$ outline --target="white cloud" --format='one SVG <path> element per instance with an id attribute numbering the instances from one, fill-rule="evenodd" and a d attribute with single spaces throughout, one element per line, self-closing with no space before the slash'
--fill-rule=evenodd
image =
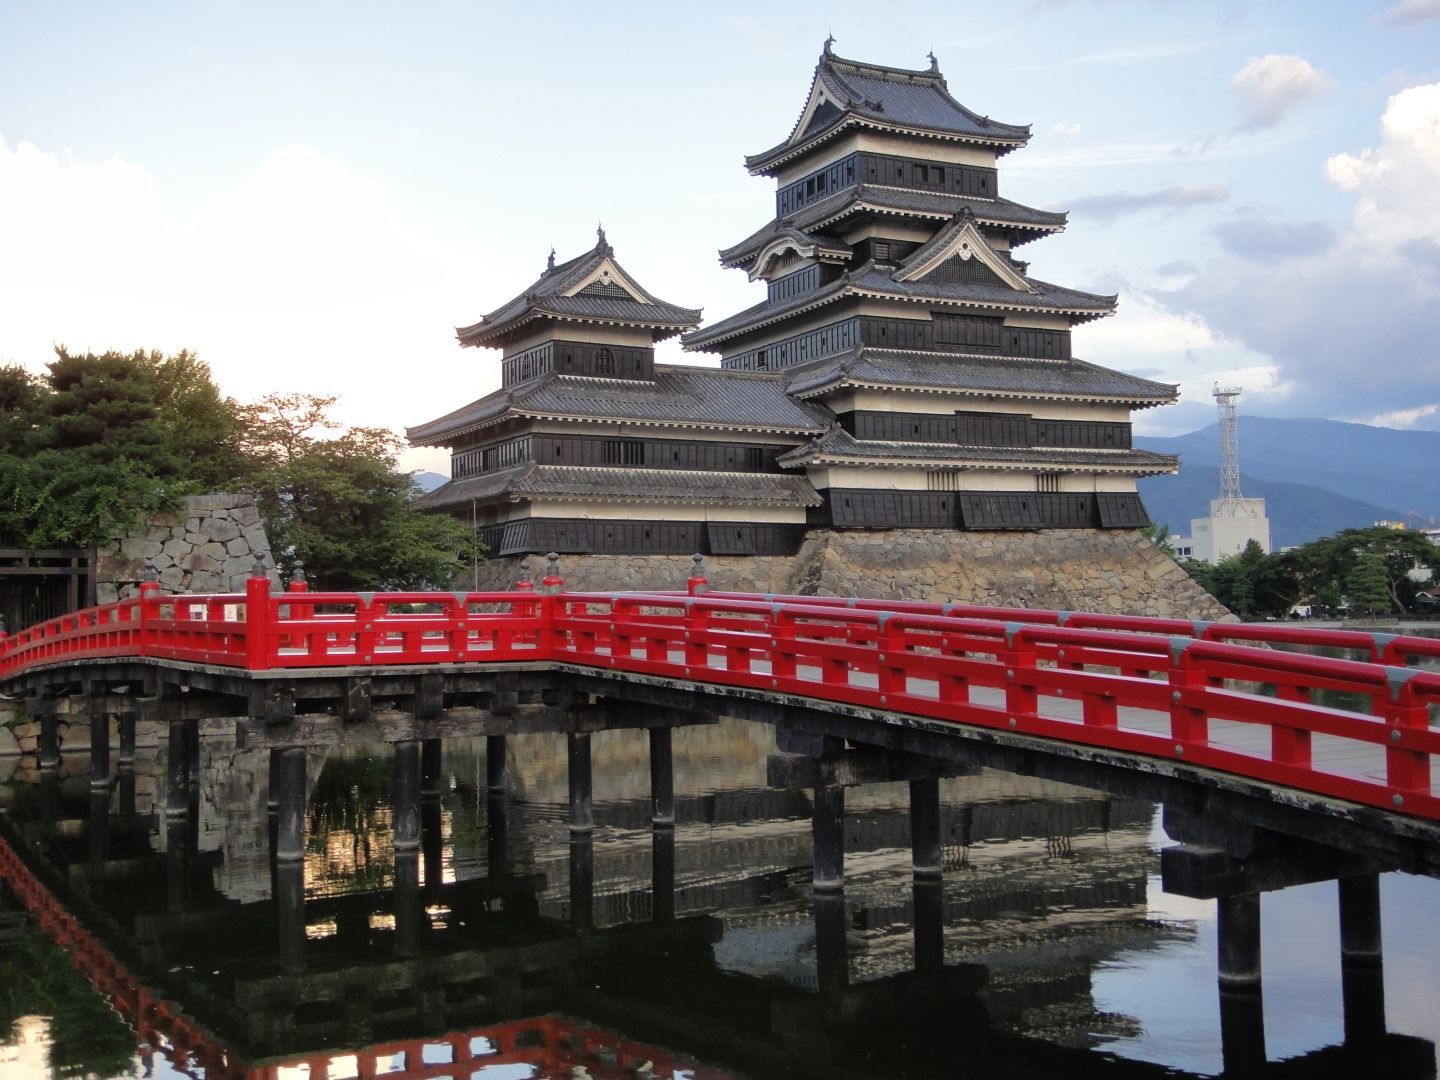
<path id="1" fill-rule="evenodd" d="M 1440 400 L 1440 209 L 1433 194 L 1440 189 L 1440 84 L 1407 89 L 1388 100 L 1377 147 L 1333 156 L 1325 166 L 1327 180 L 1356 197 L 1350 217 L 1341 230 L 1252 219 L 1247 226 L 1256 235 L 1245 243 L 1228 242 L 1225 252 L 1191 280 L 1172 291 L 1156 294 L 1172 311 L 1202 318 L 1218 337 L 1234 341 L 1275 363 L 1278 383 L 1290 387 L 1286 405 L 1292 415 L 1385 418 L 1409 425 L 1436 427 L 1440 417 L 1430 404 Z"/>
<path id="2" fill-rule="evenodd" d="M 1269 54 L 1263 57 L 1252 59 L 1232 78 L 1232 85 L 1240 97 L 1244 121 L 1242 130 L 1256 130 L 1277 125 L 1293 107 L 1327 92 L 1332 86 L 1331 80 L 1301 57 L 1291 55 Z"/>
<path id="3" fill-rule="evenodd" d="M 1343 418 L 1370 425 L 1403 429 L 1414 428 L 1422 420 L 1440 415 L 1440 404 L 1428 404 L 1412 408 L 1395 410 L 1375 415 Z"/>
<path id="4" fill-rule="evenodd" d="M 1357 154 L 1341 153 L 1330 158 L 1325 165 L 1325 177 L 1339 189 L 1357 195 L 1355 228 L 1373 245 L 1394 246 L 1415 238 L 1440 238 L 1440 202 L 1434 195 L 1440 188 L 1440 83 L 1409 88 L 1391 97 L 1381 122 L 1380 146 L 1363 150 Z"/>
<path id="5" fill-rule="evenodd" d="M 1391 24 L 1403 25 L 1416 23 L 1432 19 L 1440 19 L 1440 0 L 1398 0 L 1385 12 L 1384 21 Z"/>
<path id="6" fill-rule="evenodd" d="M 1082 134 L 1083 127 L 1079 122 L 1057 121 L 1052 128 L 1052 133 L 1069 138 L 1077 137 Z"/>
<path id="7" fill-rule="evenodd" d="M 1211 347 L 1216 344 L 1214 336 L 1200 319 L 1170 311 L 1143 293 L 1121 290 L 1116 317 L 1102 320 L 1077 332 L 1076 341 L 1077 352 L 1105 364 L 1130 369 L 1138 358 L 1154 363 L 1166 358 L 1180 357 L 1189 351 Z M 1153 376 L 1161 381 L 1175 381 L 1175 375 Z"/>
<path id="8" fill-rule="evenodd" d="M 298 146 L 277 150 L 251 177 L 186 215 L 174 210 L 146 168 L 120 159 L 93 165 L 23 143 L 12 149 L 0 140 L 0 291 L 5 310 L 0 323 L 0 360 L 40 370 L 57 342 L 74 349 L 194 348 L 209 364 L 224 392 L 246 401 L 280 390 L 340 395 L 344 420 L 378 426 L 401 426 L 429 420 L 437 411 L 436 381 L 455 380 L 444 409 L 489 390 L 450 336 L 457 312 L 469 312 L 473 295 L 499 295 L 504 283 L 457 296 L 457 288 L 475 284 L 475 268 L 461 265 L 441 245 L 417 233 L 377 184 L 313 150 Z"/>

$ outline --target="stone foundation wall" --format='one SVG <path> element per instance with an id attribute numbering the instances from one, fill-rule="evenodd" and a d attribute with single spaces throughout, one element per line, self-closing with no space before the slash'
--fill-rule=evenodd
<path id="1" fill-rule="evenodd" d="M 163 591 L 171 593 L 243 592 L 246 579 L 257 574 L 269 577 L 276 584 L 280 583 L 264 527 L 253 496 L 237 494 L 212 494 L 187 497 L 178 511 L 150 519 L 129 536 L 97 551 L 96 570 L 97 602 L 104 604 L 135 595 L 148 570 L 155 573 Z"/>
<path id="2" fill-rule="evenodd" d="M 1228 618 L 1229 612 L 1199 586 L 1175 562 L 1138 531 L 1084 530 L 969 532 L 942 530 L 891 530 L 859 532 L 813 530 L 795 556 L 706 556 L 704 567 L 712 588 L 809 595 L 858 596 L 1200 619 Z M 568 588 L 581 590 L 684 589 L 692 567 L 689 556 L 563 555 L 558 564 Z M 545 572 L 544 556 L 494 558 L 479 565 L 478 583 L 481 590 L 508 589 L 521 574 L 521 561 L 529 561 L 529 577 L 538 584 Z M 472 588 L 477 577 L 468 574 L 456 587 Z"/>

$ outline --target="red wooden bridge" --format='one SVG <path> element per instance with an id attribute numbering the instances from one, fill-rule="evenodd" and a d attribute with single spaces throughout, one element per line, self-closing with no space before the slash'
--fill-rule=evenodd
<path id="1" fill-rule="evenodd" d="M 139 597 L 70 614 L 0 640 L 0 682 L 122 657 L 164 667 L 219 669 L 259 677 L 275 673 L 531 665 L 591 671 L 865 712 L 880 718 L 921 718 L 968 733 L 1003 732 L 1052 746 L 1098 748 L 1140 765 L 1201 780 L 1229 778 L 1258 783 L 1282 803 L 1297 794 L 1372 807 L 1399 821 L 1440 822 L 1432 759 L 1440 750 L 1432 719 L 1440 705 L 1440 640 L 1283 624 L 1252 625 L 931 603 L 707 592 L 698 577 L 687 593 L 568 593 L 553 575 L 536 591 L 526 582 L 510 592 L 368 593 L 273 592 L 266 579 L 253 579 L 244 593 L 171 596 L 146 585 Z"/>

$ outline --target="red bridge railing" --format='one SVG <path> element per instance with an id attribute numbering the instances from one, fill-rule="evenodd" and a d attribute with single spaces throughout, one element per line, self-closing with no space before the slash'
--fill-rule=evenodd
<path id="1" fill-rule="evenodd" d="M 194 662 L 253 671 L 406 665 L 545 661 L 786 694 L 1139 754 L 1440 821 L 1440 805 L 1432 783 L 1432 760 L 1440 748 L 1430 717 L 1440 708 L 1440 671 L 1417 667 L 1440 660 L 1440 640 L 1279 624 L 1249 625 L 957 605 L 749 594 L 468 592 L 446 593 L 271 593 L 268 582 L 256 578 L 243 595 L 163 596 L 150 587 L 139 598 L 76 613 L 0 641 L 0 680 L 43 665 L 122 656 Z M 1321 692 L 1339 694 L 1342 707 L 1318 702 Z"/>

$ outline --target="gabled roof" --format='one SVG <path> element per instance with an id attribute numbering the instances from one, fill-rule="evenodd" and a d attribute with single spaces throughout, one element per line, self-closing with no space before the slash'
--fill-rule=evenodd
<path id="1" fill-rule="evenodd" d="M 853 254 L 850 246 L 827 237 L 804 232 L 780 222 L 752 257 L 754 265 L 750 268 L 749 277 L 752 282 L 766 271 L 768 263 L 773 259 L 792 251 L 802 258 L 813 258 L 834 263 L 848 261 Z"/>
<path id="2" fill-rule="evenodd" d="M 1016 291 L 1034 294 L 1037 290 L 1010 261 L 991 248 L 979 231 L 974 214 L 967 207 L 958 213 L 928 241 L 905 258 L 891 273 L 896 282 L 921 282 L 948 259 L 957 258 L 965 260 L 974 259 L 989 269 L 996 277 Z"/>
<path id="3" fill-rule="evenodd" d="M 407 429 L 407 437 L 413 445 L 450 445 L 464 434 L 510 419 L 565 419 L 676 426 L 701 426 L 722 430 L 809 434 L 825 430 L 830 416 L 822 408 L 793 400 L 786 394 L 779 374 L 742 372 L 698 366 L 656 365 L 654 380 L 608 379 L 552 373 L 513 387 L 500 389 L 441 418 Z"/>
<path id="4" fill-rule="evenodd" d="M 776 302 L 766 300 L 682 338 L 685 350 L 703 351 L 784 319 L 853 297 L 912 301 L 938 307 L 1036 311 L 1065 315 L 1078 323 L 1114 313 L 1118 296 L 1087 293 L 1016 274 L 1030 288 L 1023 292 L 1009 284 L 961 281 L 897 280 L 897 268 L 869 261 L 839 279 L 810 292 Z"/>
<path id="5" fill-rule="evenodd" d="M 964 396 L 1007 397 L 1063 401 L 1107 402 L 1141 408 L 1171 403 L 1178 399 L 1178 386 L 1144 379 L 1075 359 L 1057 360 L 1018 357 L 891 350 L 861 346 L 855 350 L 785 371 L 787 392 L 805 400 L 840 388 L 911 389 Z"/>
<path id="6" fill-rule="evenodd" d="M 975 113 L 952 98 L 932 53 L 929 69 L 911 70 L 853 61 L 833 55 L 828 38 L 815 71 L 805 106 L 785 142 L 745 159 L 750 173 L 772 175 L 784 162 L 807 152 L 848 129 L 862 127 L 993 146 L 1002 154 L 1025 144 L 1030 136 L 1029 126 L 1004 124 Z"/>
<path id="7" fill-rule="evenodd" d="M 1065 229 L 1066 213 L 1040 210 L 1004 199 L 989 199 L 870 184 L 860 184 L 843 189 L 784 218 L 774 220 L 738 244 L 719 252 L 722 266 L 745 268 L 767 244 L 786 231 L 794 231 L 818 241 L 822 230 L 828 230 L 847 217 L 863 213 L 896 217 L 915 217 L 936 221 L 945 221 L 968 208 L 980 226 L 1011 229 L 1030 239 Z"/>
<path id="8" fill-rule="evenodd" d="M 879 465 L 898 463 L 920 466 L 965 466 L 990 470 L 1061 470 L 1081 472 L 1120 472 L 1128 475 L 1174 473 L 1179 467 L 1179 457 L 1132 449 L 1087 449 L 1073 448 L 969 446 L 947 443 L 859 440 L 837 426 L 824 435 L 785 454 L 778 460 L 783 466 L 794 467 L 809 464 L 848 464 Z"/>
<path id="9" fill-rule="evenodd" d="M 804 476 L 791 474 L 710 472 L 673 470 L 540 465 L 532 462 L 486 475 L 447 483 L 415 500 L 417 509 L 432 509 L 504 498 L 511 502 L 540 497 L 549 499 L 641 503 L 714 503 L 719 500 L 731 505 L 805 508 L 820 505 L 823 501 Z"/>
<path id="10" fill-rule="evenodd" d="M 552 252 L 547 270 L 521 294 L 485 316 L 473 325 L 457 328 L 457 337 L 462 346 L 485 346 L 533 319 L 549 319 L 644 327 L 651 329 L 657 342 L 698 325 L 702 310 L 685 308 L 662 301 L 645 291 L 618 263 L 602 229 L 597 229 L 597 244 L 589 252 L 556 266 Z"/>

